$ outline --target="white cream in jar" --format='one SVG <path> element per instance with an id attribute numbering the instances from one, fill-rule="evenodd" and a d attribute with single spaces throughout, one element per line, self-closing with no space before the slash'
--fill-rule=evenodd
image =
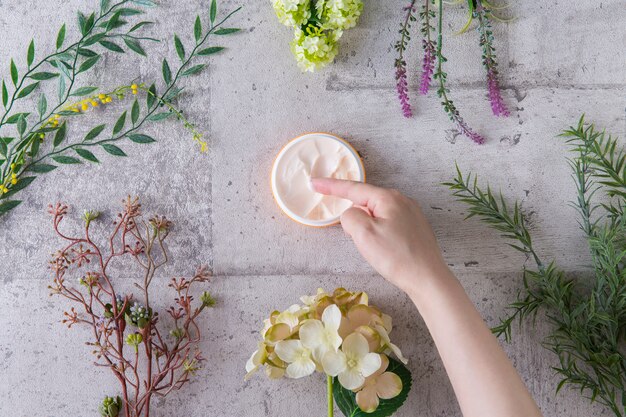
<path id="1" fill-rule="evenodd" d="M 345 141 L 335 136 L 324 133 L 311 133 L 299 137 L 288 143 L 277 156 L 272 169 L 271 180 L 272 191 L 279 206 L 289 217 L 300 223 L 311 226 L 325 226 L 337 223 L 342 213 L 353 205 L 350 201 L 332 196 L 322 195 L 312 190 L 311 183 L 311 178 L 320 178 L 324 177 L 360 181 L 365 181 L 365 172 L 361 159 L 355 150 Z"/>

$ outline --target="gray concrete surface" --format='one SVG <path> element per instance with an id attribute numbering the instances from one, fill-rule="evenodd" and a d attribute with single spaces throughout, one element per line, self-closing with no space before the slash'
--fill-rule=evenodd
<path id="1" fill-rule="evenodd" d="M 91 366 L 86 329 L 67 330 L 59 322 L 67 303 L 48 296 L 48 257 L 59 245 L 44 209 L 56 200 L 71 204 L 76 219 L 85 207 L 104 211 L 107 223 L 126 194 L 141 195 L 146 213 L 164 213 L 177 224 L 169 245 L 173 260 L 163 272 L 163 280 L 190 272 L 190 264 L 209 263 L 217 276 L 210 285 L 220 304 L 201 321 L 206 334 L 201 346 L 210 360 L 193 384 L 155 404 L 155 416 L 184 415 L 238 417 L 310 415 L 324 414 L 324 382 L 318 377 L 295 381 L 270 382 L 260 375 L 244 383 L 244 363 L 255 346 L 261 321 L 273 308 L 283 308 L 320 286 L 368 290 L 374 303 L 392 314 L 398 326 L 393 336 L 409 358 L 415 386 L 398 416 L 457 416 L 461 415 L 436 351 L 415 308 L 406 297 L 373 273 L 339 229 L 308 230 L 285 219 L 271 199 L 268 176 L 273 157 L 285 141 L 305 131 L 331 131 L 351 141 L 363 155 L 370 182 L 395 187 L 421 201 L 436 231 L 448 261 L 488 322 L 493 325 L 521 286 L 519 270 L 524 261 L 479 221 L 463 221 L 465 211 L 440 184 L 454 176 L 454 160 L 465 170 L 474 170 L 512 199 L 519 198 L 531 216 L 537 248 L 569 271 L 586 271 L 589 261 L 574 212 L 566 203 L 574 197 L 563 142 L 554 136 L 582 113 L 618 135 L 624 135 L 626 11 L 621 0 L 571 2 L 558 0 L 529 7 L 511 1 L 512 22 L 495 26 L 506 101 L 513 113 L 506 121 L 490 117 L 475 33 L 448 37 L 447 53 L 452 95 L 468 121 L 489 140 L 482 148 L 456 136 L 434 97 L 417 97 L 415 76 L 411 80 L 415 118 L 402 119 L 393 86 L 394 45 L 403 2 L 367 1 L 360 25 L 345 34 L 336 64 L 314 75 L 299 73 L 289 51 L 290 30 L 278 24 L 266 0 L 249 1 L 232 23 L 246 29 L 236 37 L 218 39 L 229 51 L 212 59 L 208 73 L 186 80 L 187 92 L 180 104 L 210 140 L 210 154 L 201 156 L 186 133 L 173 121 L 149 128 L 159 143 L 148 146 L 123 144 L 130 157 L 122 160 L 102 155 L 103 164 L 72 167 L 46 175 L 21 196 L 26 202 L 0 222 L 0 416 L 92 416 L 102 395 L 117 392 L 114 379 Z M 32 35 L 40 51 L 51 46 L 62 21 L 73 25 L 75 9 L 86 11 L 98 3 L 75 0 L 0 0 L 0 61 L 5 75 L 10 55 L 20 62 Z M 138 76 L 143 81 L 160 77 L 161 56 L 176 56 L 169 36 L 176 31 L 189 41 L 196 12 L 207 13 L 208 0 L 165 1 L 147 16 L 158 24 L 151 31 L 168 42 L 149 46 L 150 58 L 106 55 L 106 69 L 99 68 L 85 83 L 109 87 Z M 539 346 L 547 328 L 540 321 L 536 330 L 523 329 L 506 348 L 547 417 L 565 416 L 580 417 L 610 415 L 569 389 L 554 397 L 556 381 L 550 370 L 556 359 Z M 463 11 L 449 12 L 446 24 L 450 34 L 463 25 Z M 418 72 L 419 48 L 414 44 L 409 54 L 412 77 Z M 93 117 L 111 120 L 114 112 L 99 109 Z M 164 283 L 155 290 L 160 300 L 169 292 Z M 98 122 L 71 129 L 78 136 Z M 230 0 L 220 3 L 223 11 L 241 3 Z M 120 267 L 121 280 L 129 280 L 131 273 Z"/>

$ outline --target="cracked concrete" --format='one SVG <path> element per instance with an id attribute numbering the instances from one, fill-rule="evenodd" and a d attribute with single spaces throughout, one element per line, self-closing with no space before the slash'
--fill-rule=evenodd
<path id="1" fill-rule="evenodd" d="M 626 32 L 623 28 L 626 15 L 622 0 L 597 2 L 557 0 L 530 8 L 512 2 L 509 12 L 516 20 L 494 26 L 506 101 L 513 113 L 508 120 L 491 118 L 476 34 L 451 35 L 464 24 L 464 11 L 451 9 L 448 16 L 447 65 L 454 100 L 469 123 L 488 138 L 482 148 L 455 134 L 434 95 L 423 97 L 416 93 L 419 50 L 416 42 L 409 53 L 414 119 L 402 119 L 393 82 L 394 43 L 400 18 L 400 3 L 367 1 L 359 27 L 345 33 L 337 63 L 316 74 L 300 74 L 289 50 L 290 30 L 278 24 L 266 0 L 248 1 L 231 23 L 244 29 L 241 35 L 215 40 L 229 49 L 211 59 L 208 71 L 188 80 L 180 105 L 210 141 L 210 154 L 200 155 L 188 135 L 177 123 L 168 121 L 149 128 L 158 143 L 146 146 L 124 143 L 128 158 L 118 159 L 99 154 L 102 164 L 63 168 L 44 176 L 20 196 L 25 202 L 0 222 L 0 416 L 65 416 L 96 415 L 96 405 L 103 395 L 117 392 L 114 379 L 92 366 L 85 329 L 66 329 L 59 322 L 68 303 L 47 296 L 47 258 L 59 245 L 45 211 L 48 204 L 61 200 L 71 205 L 75 219 L 85 208 L 103 210 L 107 223 L 126 194 L 140 195 L 146 212 L 165 214 L 177 224 L 168 246 L 173 260 L 163 272 L 163 279 L 190 273 L 191 265 L 209 263 L 217 276 L 209 288 L 220 298 L 218 306 L 202 319 L 205 337 L 201 345 L 210 361 L 191 385 L 154 404 L 155 416 L 175 415 L 241 417 L 305 415 L 302 410 L 321 410 L 324 406 L 324 382 L 318 377 L 295 381 L 269 381 L 260 375 L 244 383 L 244 363 L 255 346 L 262 319 L 274 308 L 283 308 L 320 286 L 330 289 L 337 286 L 369 291 L 372 301 L 393 315 L 397 326 L 394 338 L 410 359 L 414 388 L 398 416 L 457 416 L 461 415 L 437 353 L 415 308 L 406 297 L 373 273 L 340 229 L 309 230 L 287 220 L 274 204 L 269 188 L 269 170 L 275 154 L 288 139 L 307 131 L 331 131 L 351 141 L 363 156 L 370 182 L 394 187 L 420 200 L 436 231 L 448 261 L 489 324 L 495 324 L 522 285 L 519 270 L 526 260 L 506 246 L 497 234 L 476 220 L 463 221 L 467 208 L 455 202 L 440 183 L 452 179 L 455 160 L 465 172 L 472 170 L 511 199 L 518 198 L 531 215 L 535 243 L 543 255 L 570 271 L 586 271 L 590 262 L 573 211 L 566 204 L 575 196 L 566 161 L 567 149 L 555 136 L 585 112 L 589 119 L 619 135 L 624 136 Z M 150 57 L 106 54 L 105 64 L 85 81 L 85 85 L 115 86 L 122 81 L 159 79 L 162 56 L 176 58 L 170 35 L 176 31 L 188 43 L 196 13 L 207 13 L 209 0 L 163 0 L 159 8 L 148 11 L 148 19 L 157 23 L 151 31 L 165 43 L 145 45 Z M 62 21 L 74 26 L 76 10 L 88 11 L 98 3 L 75 0 L 26 1 L 0 0 L 0 60 L 4 69 L 11 55 L 20 63 L 32 34 L 40 53 L 50 48 Z M 547 328 L 540 322 L 536 330 L 522 329 L 506 349 L 547 417 L 610 416 L 570 389 L 554 395 L 557 381 L 550 370 L 556 359 L 539 345 Z M 100 108 L 93 117 L 110 122 L 116 115 Z M 73 126 L 70 134 L 82 135 L 93 125 Z M 230 0 L 221 2 L 221 10 L 233 9 L 240 3 Z M 168 292 L 165 284 L 155 291 L 163 298 Z M 130 272 L 120 267 L 120 278 L 127 279 Z"/>

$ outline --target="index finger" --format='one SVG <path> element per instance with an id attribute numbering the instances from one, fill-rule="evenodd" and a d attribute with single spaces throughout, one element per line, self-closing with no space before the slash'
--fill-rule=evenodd
<path id="1" fill-rule="evenodd" d="M 322 194 L 334 196 L 350 200 L 357 206 L 366 207 L 374 212 L 375 203 L 378 198 L 383 193 L 384 189 L 365 183 L 355 181 L 334 179 L 330 178 L 313 178 L 311 181 L 315 191 Z"/>

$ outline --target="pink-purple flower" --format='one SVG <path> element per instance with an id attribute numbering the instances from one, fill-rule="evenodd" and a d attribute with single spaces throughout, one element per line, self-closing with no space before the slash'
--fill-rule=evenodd
<path id="1" fill-rule="evenodd" d="M 412 117 L 412 111 L 411 106 L 409 102 L 408 92 L 408 88 L 405 63 L 399 61 L 396 65 L 396 73 L 397 89 L 398 97 L 400 101 L 402 108 L 403 113 L 406 118 Z"/>
<path id="2" fill-rule="evenodd" d="M 488 93 L 491 105 L 492 110 L 494 115 L 498 117 L 507 117 L 511 115 L 505 104 L 502 97 L 497 76 L 497 72 L 491 67 L 487 72 Z"/>
<path id="3" fill-rule="evenodd" d="M 435 55 L 435 47 L 433 42 L 425 40 L 423 40 L 423 46 L 424 54 L 422 66 L 422 70 L 420 84 L 420 94 L 425 95 L 428 93 L 432 79 L 433 71 L 434 73 Z"/>

